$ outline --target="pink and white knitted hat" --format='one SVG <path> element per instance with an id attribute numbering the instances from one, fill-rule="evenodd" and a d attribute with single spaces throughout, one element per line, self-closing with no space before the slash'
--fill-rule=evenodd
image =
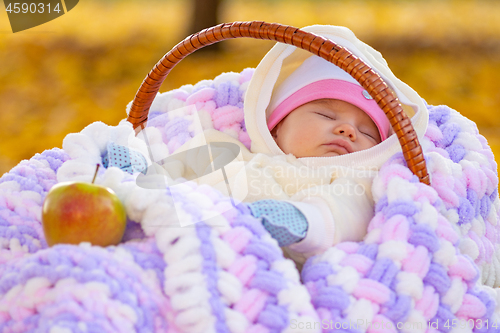
<path id="1" fill-rule="evenodd" d="M 325 98 L 341 100 L 354 105 L 362 110 L 369 115 L 376 125 L 380 133 L 382 141 L 386 139 L 389 132 L 390 124 L 384 112 L 358 82 L 347 73 L 333 64 L 317 56 L 312 56 L 307 59 L 275 89 L 271 100 L 268 109 L 271 113 L 268 119 L 268 127 L 270 131 L 284 118 L 291 112 L 298 107 L 311 101 Z"/>

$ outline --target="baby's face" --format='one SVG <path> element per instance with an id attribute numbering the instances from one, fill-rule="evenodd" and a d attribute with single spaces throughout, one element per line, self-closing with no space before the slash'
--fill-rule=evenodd
<path id="1" fill-rule="evenodd" d="M 363 111 L 354 105 L 340 100 L 322 99 L 307 103 L 297 108 L 285 117 L 271 132 L 276 142 L 285 154 L 291 153 L 298 158 L 303 157 L 317 157 L 342 155 L 370 148 L 381 142 L 381 138 L 377 127 L 370 117 Z"/>

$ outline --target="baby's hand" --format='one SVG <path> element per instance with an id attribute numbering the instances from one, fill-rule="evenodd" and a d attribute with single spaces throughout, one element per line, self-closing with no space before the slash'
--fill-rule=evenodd
<path id="1" fill-rule="evenodd" d="M 308 227 L 308 223 L 304 215 L 295 207 L 291 203 L 270 199 L 249 203 L 248 206 L 253 216 L 260 219 L 265 229 L 270 233 L 272 237 L 276 239 L 281 247 L 290 245 L 298 242 L 303 239 L 306 235 Z"/>

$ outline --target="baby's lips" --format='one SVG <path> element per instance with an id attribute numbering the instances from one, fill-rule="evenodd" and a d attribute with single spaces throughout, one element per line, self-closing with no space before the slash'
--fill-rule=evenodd
<path id="1" fill-rule="evenodd" d="M 328 144 L 324 146 L 327 146 L 328 151 L 338 153 L 336 154 L 342 155 L 347 154 L 349 153 L 346 148 L 343 147 L 338 145 L 332 144 Z"/>
<path id="2" fill-rule="evenodd" d="M 347 141 L 340 139 L 335 139 L 325 145 L 331 147 L 332 149 L 340 154 L 345 154 L 354 152 L 351 146 Z"/>

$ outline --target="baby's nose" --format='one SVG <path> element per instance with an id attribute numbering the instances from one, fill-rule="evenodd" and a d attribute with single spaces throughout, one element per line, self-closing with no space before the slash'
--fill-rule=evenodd
<path id="1" fill-rule="evenodd" d="M 341 135 L 347 137 L 352 141 L 356 141 L 356 129 L 351 124 L 347 123 L 344 123 L 339 125 L 334 128 L 334 134 Z"/>

